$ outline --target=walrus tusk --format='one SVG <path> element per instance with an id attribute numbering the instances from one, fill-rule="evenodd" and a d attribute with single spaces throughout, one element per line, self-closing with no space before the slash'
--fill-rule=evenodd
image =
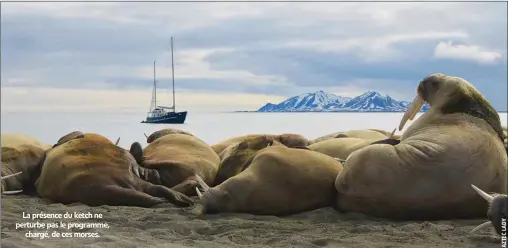
<path id="1" fill-rule="evenodd" d="M 399 131 L 401 131 L 405 125 L 408 120 L 413 120 L 416 115 L 424 104 L 426 102 L 420 97 L 421 96 L 417 94 L 417 95 L 411 103 L 407 110 L 406 111 L 399 125 Z"/>
<path id="2" fill-rule="evenodd" d="M 397 128 L 395 128 L 392 132 L 388 138 L 391 139 L 392 139 L 395 133 Z"/>
<path id="3" fill-rule="evenodd" d="M 195 188 L 196 192 L 199 198 L 202 198 L 202 194 L 196 186 Z"/>
<path id="4" fill-rule="evenodd" d="M 490 224 L 491 226 L 491 222 L 489 221 L 486 222 L 481 224 L 476 227 L 469 232 L 473 233 L 479 230 L 489 226 Z"/>
<path id="5" fill-rule="evenodd" d="M 197 181 L 203 189 L 205 191 L 209 190 L 210 187 L 209 187 L 199 175 L 195 174 L 195 177 Z"/>
<path id="6" fill-rule="evenodd" d="M 489 203 L 493 203 L 492 202 L 494 198 L 495 197 L 493 197 L 487 193 L 483 191 L 477 187 L 475 185 L 471 184 L 472 188 L 483 198 Z"/>
<path id="7" fill-rule="evenodd" d="M 148 137 L 145 132 L 144 135 L 147 139 Z"/>
<path id="8" fill-rule="evenodd" d="M 119 136 L 115 143 L 115 145 L 119 145 L 118 144 L 120 140 L 120 137 Z"/>
<path id="9" fill-rule="evenodd" d="M 22 173 L 22 171 L 20 171 L 20 172 L 6 176 L 2 177 L 1 179 L 3 180 L 8 178 L 13 177 Z"/>
<path id="10" fill-rule="evenodd" d="M 15 194 L 23 192 L 23 190 L 18 190 L 14 191 L 5 191 L 1 193 L 5 195 Z"/>

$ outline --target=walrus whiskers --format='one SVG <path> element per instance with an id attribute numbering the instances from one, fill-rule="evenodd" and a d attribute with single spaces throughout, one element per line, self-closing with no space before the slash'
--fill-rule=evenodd
<path id="1" fill-rule="evenodd" d="M 119 145 L 118 144 L 120 140 L 120 137 L 119 136 L 115 143 L 115 145 Z"/>

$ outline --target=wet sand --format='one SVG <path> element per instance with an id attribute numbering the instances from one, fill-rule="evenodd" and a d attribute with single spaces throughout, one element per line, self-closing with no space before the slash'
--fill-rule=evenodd
<path id="1" fill-rule="evenodd" d="M 210 215 L 199 217 L 190 209 L 178 209 L 169 204 L 162 204 L 152 208 L 106 206 L 92 207 L 81 204 L 72 204 L 68 205 L 58 204 L 37 197 L 22 195 L 2 196 L 1 248 L 18 247 L 117 247 L 121 248 L 138 247 L 204 247 L 209 248 L 218 247 L 375 247 L 501 247 L 501 239 L 492 228 L 486 228 L 475 234 L 468 233 L 477 225 L 483 223 L 487 219 L 421 222 L 398 222 L 368 217 L 361 214 L 341 214 L 330 208 L 320 209 L 287 217 L 257 216 L 246 214 L 232 214 Z M 86 228 L 82 230 L 76 228 L 68 230 L 64 228 L 50 229 L 49 232 L 97 232 L 100 237 L 94 238 L 26 238 L 25 234 L 30 230 L 40 232 L 46 229 L 15 229 L 15 223 L 32 222 L 38 221 L 23 219 L 22 213 L 41 213 L 82 213 L 103 214 L 102 220 L 84 219 L 55 219 L 37 220 L 41 222 L 69 222 L 108 223 L 109 229 Z"/>

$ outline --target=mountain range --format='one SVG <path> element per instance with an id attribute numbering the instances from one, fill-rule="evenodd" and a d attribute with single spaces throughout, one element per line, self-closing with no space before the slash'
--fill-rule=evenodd
<path id="1" fill-rule="evenodd" d="M 291 97 L 277 104 L 268 103 L 255 112 L 404 112 L 411 103 L 408 101 L 399 101 L 394 99 L 387 95 L 383 96 L 375 91 L 370 91 L 353 98 L 340 96 L 322 91 L 313 92 Z M 419 112 L 423 112 L 429 109 L 428 104 L 425 104 Z"/>

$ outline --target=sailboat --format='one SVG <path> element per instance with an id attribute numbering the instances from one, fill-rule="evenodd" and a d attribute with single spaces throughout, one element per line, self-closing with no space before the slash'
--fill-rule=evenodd
<path id="1" fill-rule="evenodd" d="M 156 68 L 156 61 L 154 61 L 153 84 L 152 99 L 151 103 L 150 110 L 147 115 L 146 119 L 140 123 L 166 124 L 182 124 L 186 121 L 187 111 L 177 112 L 176 110 L 175 97 L 174 74 L 173 51 L 173 37 L 171 37 L 171 49 L 172 67 L 173 105 L 172 107 L 158 106 L 157 101 L 157 91 Z"/>

